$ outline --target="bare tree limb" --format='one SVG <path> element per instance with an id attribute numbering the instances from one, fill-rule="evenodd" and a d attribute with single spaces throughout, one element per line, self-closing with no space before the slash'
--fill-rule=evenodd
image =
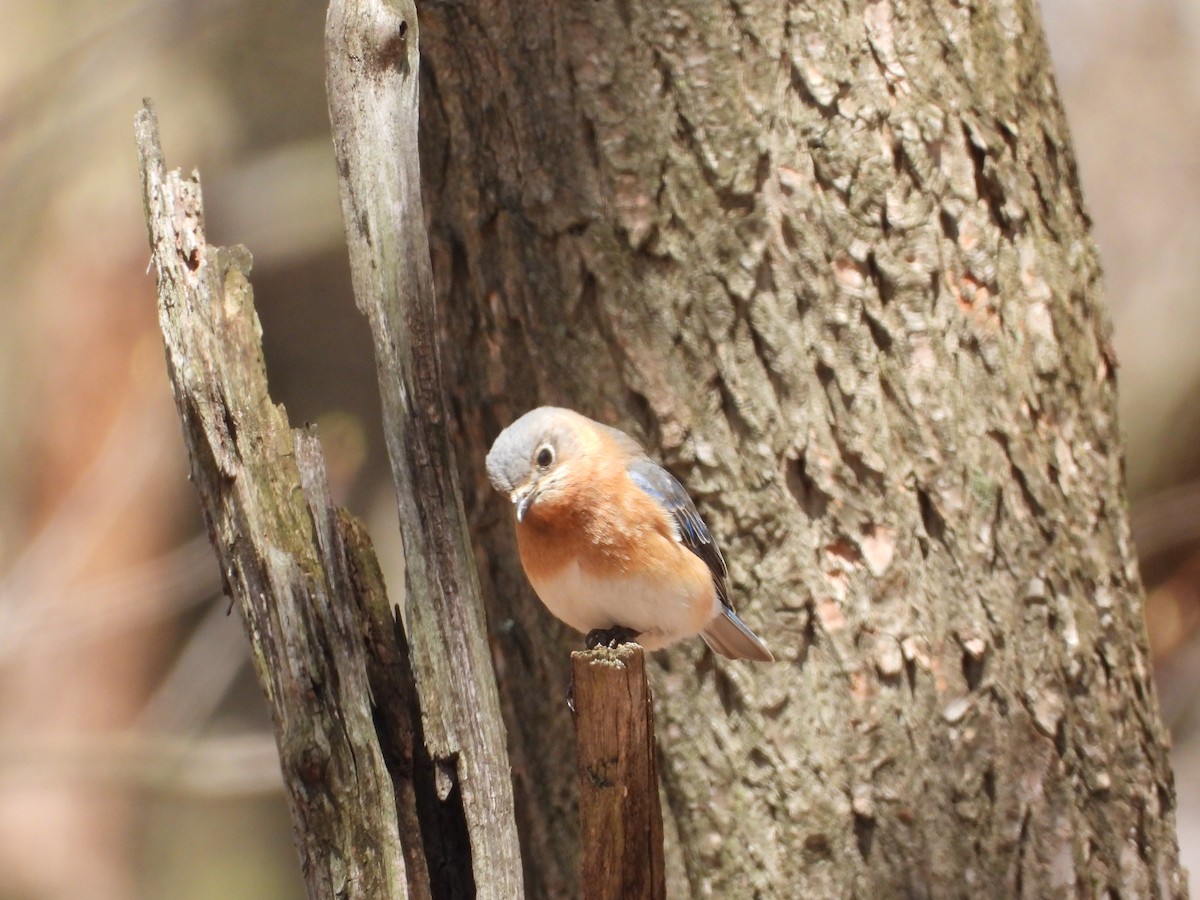
<path id="1" fill-rule="evenodd" d="M 418 875 L 406 867 L 392 785 L 375 732 L 359 608 L 387 609 L 380 579 L 361 576 L 376 570 L 369 542 L 330 502 L 321 455 L 313 432 L 291 431 L 284 410 L 270 399 L 249 281 L 250 254 L 244 247 L 220 248 L 206 242 L 199 177 L 165 172 L 154 112 L 147 101 L 135 123 L 147 223 L 158 285 L 160 324 L 166 344 L 168 368 L 190 458 L 191 473 L 230 594 L 236 597 L 250 638 L 255 671 L 269 701 L 298 846 L 310 897 L 407 898 L 407 880 Z M 410 849 L 420 836 L 406 832 Z"/>
<path id="2" fill-rule="evenodd" d="M 417 137 L 418 85 L 418 27 L 413 0 L 332 0 L 327 18 L 327 87 L 355 295 L 373 330 L 385 429 L 397 493 L 406 561 L 407 593 L 406 617 L 423 717 L 424 739 L 440 779 L 442 801 L 461 790 L 461 811 L 469 841 L 458 849 L 463 867 L 469 861 L 477 896 L 507 898 L 523 895 L 523 883 L 506 740 L 450 438 L 437 340 L 437 314 L 421 197 Z"/>

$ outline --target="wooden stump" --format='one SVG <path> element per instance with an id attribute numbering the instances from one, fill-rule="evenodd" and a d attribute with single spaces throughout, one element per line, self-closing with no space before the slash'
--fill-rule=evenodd
<path id="1" fill-rule="evenodd" d="M 625 643 L 616 649 L 602 647 L 572 654 L 573 681 L 581 819 L 582 896 L 587 900 L 629 900 L 633 898 L 665 898 L 662 819 L 659 795 L 651 695 L 645 673 L 643 648 Z"/>

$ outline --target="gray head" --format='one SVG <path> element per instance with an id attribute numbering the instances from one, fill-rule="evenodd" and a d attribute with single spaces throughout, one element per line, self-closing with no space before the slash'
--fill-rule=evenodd
<path id="1" fill-rule="evenodd" d="M 539 407 L 521 416 L 498 436 L 486 458 L 486 470 L 493 487 L 507 495 L 517 506 L 517 519 L 521 521 L 538 496 L 548 496 L 556 490 L 559 482 L 569 471 L 572 462 L 582 457 L 596 441 L 587 439 L 597 433 L 609 434 L 625 452 L 640 453 L 641 447 L 625 434 L 565 408 Z"/>

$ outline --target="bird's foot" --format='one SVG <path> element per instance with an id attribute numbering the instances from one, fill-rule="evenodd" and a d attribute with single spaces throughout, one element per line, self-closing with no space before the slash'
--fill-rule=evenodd
<path id="1" fill-rule="evenodd" d="M 585 648 L 590 650 L 600 646 L 606 646 L 614 649 L 622 643 L 635 642 L 639 632 L 622 626 L 616 626 L 608 629 L 594 629 L 588 633 L 585 639 Z"/>

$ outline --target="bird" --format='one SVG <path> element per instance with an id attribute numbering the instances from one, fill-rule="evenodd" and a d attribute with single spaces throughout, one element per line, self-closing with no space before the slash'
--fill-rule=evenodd
<path id="1" fill-rule="evenodd" d="M 729 658 L 771 662 L 774 657 L 763 641 L 736 615 L 729 598 L 727 567 L 715 540 L 684 487 L 666 470 L 649 458 L 641 445 L 626 433 L 566 408 L 543 406 L 523 414 L 499 434 L 484 461 L 489 480 L 514 505 L 517 546 L 522 566 L 537 596 L 555 617 L 584 635 L 587 648 L 633 640 L 647 650 L 657 650 L 698 634 L 712 650 Z"/>

